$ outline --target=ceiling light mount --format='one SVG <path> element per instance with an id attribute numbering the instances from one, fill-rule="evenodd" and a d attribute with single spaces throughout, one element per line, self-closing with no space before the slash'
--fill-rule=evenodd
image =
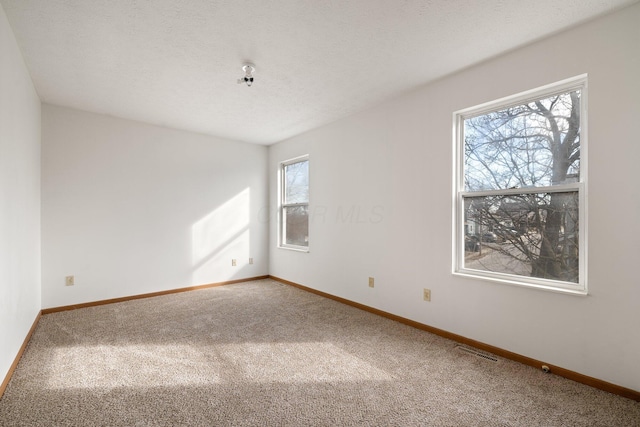
<path id="1" fill-rule="evenodd" d="M 251 63 L 245 63 L 242 68 L 242 69 L 245 74 L 242 78 L 238 79 L 238 84 L 244 83 L 249 87 L 251 87 L 253 83 L 254 79 L 253 74 L 255 71 L 255 65 Z"/>

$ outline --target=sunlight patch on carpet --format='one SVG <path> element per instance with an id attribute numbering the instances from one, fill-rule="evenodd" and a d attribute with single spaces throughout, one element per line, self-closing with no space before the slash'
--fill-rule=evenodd
<path id="1" fill-rule="evenodd" d="M 178 345 L 105 345 L 56 348 L 50 360 L 48 385 L 50 389 L 91 388 L 154 387 L 185 385 L 201 385 L 219 383 L 219 365 L 208 358 L 201 348 L 182 344 Z"/>
<path id="2" fill-rule="evenodd" d="M 330 343 L 322 342 L 288 343 L 245 343 L 204 346 L 191 346 L 182 344 L 164 345 L 109 345 L 61 347 L 54 350 L 49 366 L 48 389 L 101 389 L 167 387 L 222 384 L 281 383 L 314 383 L 380 381 L 393 381 L 392 376 L 368 362 Z"/>
<path id="3" fill-rule="evenodd" d="M 251 382 L 266 383 L 312 383 L 378 381 L 389 381 L 393 380 L 392 376 L 363 359 L 349 353 L 330 343 L 324 342 L 305 342 L 301 343 L 247 343 L 222 345 L 220 351 L 242 371 L 245 379 Z"/>

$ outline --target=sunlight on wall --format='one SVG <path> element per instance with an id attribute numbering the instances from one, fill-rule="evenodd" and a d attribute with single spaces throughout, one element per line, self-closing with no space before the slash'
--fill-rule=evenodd
<path id="1" fill-rule="evenodd" d="M 192 274 L 192 285 L 200 285 L 210 283 L 215 281 L 232 279 L 236 274 L 240 272 L 243 266 L 248 264 L 248 259 L 250 256 L 250 230 L 247 228 L 222 247 L 217 248 L 205 261 L 196 266 Z M 237 259 L 237 266 L 230 269 L 232 259 Z"/>
<path id="2" fill-rule="evenodd" d="M 194 285 L 208 283 L 214 280 L 224 280 L 232 277 L 235 272 L 229 269 L 232 259 L 236 259 L 238 269 L 247 264 L 250 256 L 250 189 L 246 188 L 242 191 L 193 225 L 192 230 L 192 260 L 194 268 L 192 281 Z"/>

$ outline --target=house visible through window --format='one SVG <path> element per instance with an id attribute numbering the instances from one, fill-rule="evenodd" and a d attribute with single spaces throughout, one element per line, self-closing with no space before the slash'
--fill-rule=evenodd
<path id="1" fill-rule="evenodd" d="M 308 156 L 304 156 L 281 163 L 281 179 L 280 192 L 281 196 L 280 205 L 280 246 L 286 248 L 307 250 L 309 245 L 309 161 Z"/>
<path id="2" fill-rule="evenodd" d="M 575 293 L 586 293 L 585 203 L 585 116 L 586 76 L 581 77 L 456 113 L 457 172 L 456 176 L 455 273 L 518 284 Z"/>

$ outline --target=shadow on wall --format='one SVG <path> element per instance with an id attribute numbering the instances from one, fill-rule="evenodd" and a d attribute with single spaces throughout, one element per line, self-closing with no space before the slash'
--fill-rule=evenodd
<path id="1" fill-rule="evenodd" d="M 192 225 L 192 263 L 193 267 L 192 280 L 192 285 L 200 285 L 218 281 L 232 279 L 239 274 L 248 263 L 251 255 L 250 240 L 250 188 L 246 188 L 210 213 Z M 231 266 L 231 259 L 236 259 L 237 266 Z"/>

